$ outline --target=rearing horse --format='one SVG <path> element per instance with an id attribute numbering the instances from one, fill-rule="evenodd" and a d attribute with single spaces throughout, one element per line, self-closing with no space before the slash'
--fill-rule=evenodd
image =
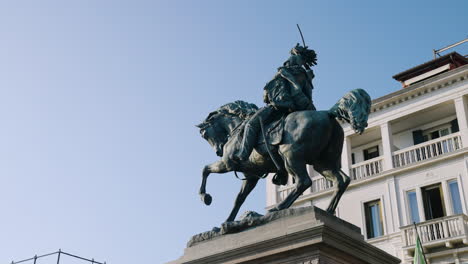
<path id="1" fill-rule="evenodd" d="M 350 124 L 356 133 L 362 133 L 366 127 L 371 104 L 370 96 L 362 89 L 356 89 L 349 92 L 342 98 L 328 111 L 300 111 L 289 114 L 285 119 L 283 136 L 277 152 L 284 162 L 284 167 L 289 175 L 295 180 L 295 186 L 285 199 L 268 211 L 276 211 L 289 208 L 293 203 L 312 183 L 306 168 L 306 164 L 313 165 L 314 169 L 327 179 L 333 182 L 336 189 L 327 209 L 328 213 L 334 213 L 340 199 L 350 182 L 350 178 L 341 169 L 341 156 L 344 137 L 344 131 L 336 119 L 346 120 Z M 233 209 L 226 221 L 234 221 L 239 210 L 248 195 L 254 188 L 263 174 L 278 172 L 275 165 L 265 150 L 266 144 L 260 144 L 252 153 L 248 161 L 242 162 L 232 160 L 228 158 L 239 148 L 240 140 L 231 140 L 235 137 L 239 137 L 241 129 L 237 129 L 242 123 L 246 119 L 257 110 L 257 106 L 241 101 L 237 101 L 225 105 L 210 114 L 203 123 L 198 125 L 202 137 L 206 139 L 213 148 L 218 156 L 222 156 L 221 160 L 205 166 L 202 175 L 202 182 L 199 193 L 206 206 L 211 204 L 212 198 L 205 190 L 207 178 L 210 173 L 224 173 L 234 171 L 242 172 L 245 176 L 241 189 L 235 201 Z"/>

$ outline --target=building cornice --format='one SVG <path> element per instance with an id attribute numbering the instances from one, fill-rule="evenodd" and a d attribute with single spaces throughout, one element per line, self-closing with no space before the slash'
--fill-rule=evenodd
<path id="1" fill-rule="evenodd" d="M 458 82 L 465 81 L 468 77 L 468 64 L 451 71 L 443 73 L 423 81 L 419 82 L 408 87 L 378 98 L 373 100 L 371 108 L 371 114 L 391 107 L 426 94 L 433 92 L 437 90 L 445 88 Z"/>

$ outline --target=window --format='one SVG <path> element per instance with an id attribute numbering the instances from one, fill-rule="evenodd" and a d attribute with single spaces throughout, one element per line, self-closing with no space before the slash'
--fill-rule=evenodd
<path id="1" fill-rule="evenodd" d="M 383 225 L 382 218 L 381 205 L 380 200 L 376 200 L 376 201 L 369 202 L 364 204 L 365 216 L 367 235 L 367 239 L 378 237 L 383 235 Z"/>
<path id="2" fill-rule="evenodd" d="M 376 146 L 363 150 L 364 158 L 364 160 L 367 160 L 378 157 L 379 155 L 379 150 L 378 146 Z"/>
<path id="3" fill-rule="evenodd" d="M 453 119 L 450 123 L 445 124 L 425 130 L 416 130 L 412 132 L 413 134 L 413 139 L 414 145 L 416 145 L 427 141 L 436 139 L 440 137 L 446 136 L 452 133 L 455 133 L 459 131 L 457 119 Z"/>
<path id="4" fill-rule="evenodd" d="M 450 134 L 450 128 L 446 128 L 439 130 L 440 137 L 446 136 Z"/>
<path id="5" fill-rule="evenodd" d="M 423 132 L 423 137 L 425 142 L 426 141 L 436 139 L 440 137 L 446 136 L 452 133 L 452 129 L 449 124 L 445 125 L 434 128 L 428 130 Z"/>
<path id="6" fill-rule="evenodd" d="M 355 164 L 356 163 L 355 159 L 355 155 L 353 152 L 351 155 L 352 164 Z"/>
<path id="7" fill-rule="evenodd" d="M 441 183 L 429 186 L 428 186 L 421 189 L 423 198 L 424 210 L 425 216 L 427 220 L 433 219 L 445 216 L 445 208 L 444 208 L 442 192 L 441 187 Z"/>
<path id="8" fill-rule="evenodd" d="M 446 128 L 444 128 L 429 132 L 425 133 L 424 137 L 424 141 L 426 141 L 436 139 L 440 137 L 442 137 L 450 134 L 450 128 L 448 127 Z"/>
<path id="9" fill-rule="evenodd" d="M 419 215 L 418 208 L 416 193 L 415 191 L 411 191 L 407 192 L 408 205 L 410 217 L 410 222 L 413 223 L 419 223 L 420 221 Z"/>
<path id="10" fill-rule="evenodd" d="M 462 208 L 459 190 L 457 181 L 456 180 L 448 183 L 449 188 L 450 192 L 453 209 L 453 213 L 455 214 L 459 214 L 463 213 Z"/>

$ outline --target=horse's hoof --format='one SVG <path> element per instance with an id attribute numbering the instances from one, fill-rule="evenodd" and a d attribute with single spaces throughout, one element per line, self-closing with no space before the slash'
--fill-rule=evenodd
<path id="1" fill-rule="evenodd" d="M 201 199 L 205 204 L 206 205 L 210 206 L 209 205 L 211 204 L 212 200 L 212 198 L 210 194 L 203 194 L 201 195 Z"/>

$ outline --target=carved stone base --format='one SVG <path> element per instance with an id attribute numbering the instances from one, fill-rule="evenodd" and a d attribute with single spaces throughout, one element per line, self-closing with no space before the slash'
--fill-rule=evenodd
<path id="1" fill-rule="evenodd" d="M 183 256 L 177 260 L 173 261 L 167 264 L 189 263 L 194 264 L 236 263 L 301 264 L 393 264 L 400 263 L 400 260 L 377 248 L 365 242 L 359 228 L 332 215 L 316 207 L 301 208 L 282 210 L 280 218 L 267 215 L 261 219 L 271 218 L 271 221 L 260 221 L 262 224 L 237 233 L 214 236 L 205 240 L 194 243 L 190 247 L 186 248 Z"/>

